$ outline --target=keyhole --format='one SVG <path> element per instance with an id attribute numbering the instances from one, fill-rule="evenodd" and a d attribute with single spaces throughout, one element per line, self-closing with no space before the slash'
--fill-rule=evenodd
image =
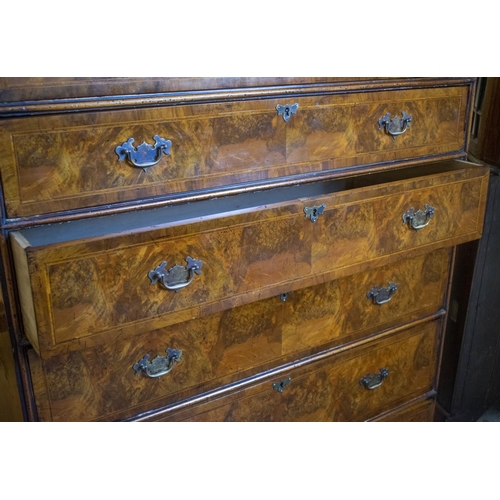
<path id="1" fill-rule="evenodd" d="M 290 383 L 291 382 L 291 378 L 289 376 L 289 378 L 273 384 L 273 389 L 280 393 L 282 393 L 285 389 Z"/>
<path id="2" fill-rule="evenodd" d="M 277 384 L 276 385 L 275 389 L 279 392 L 281 393 L 283 392 L 285 388 L 285 384 L 284 381 L 282 381 Z"/>

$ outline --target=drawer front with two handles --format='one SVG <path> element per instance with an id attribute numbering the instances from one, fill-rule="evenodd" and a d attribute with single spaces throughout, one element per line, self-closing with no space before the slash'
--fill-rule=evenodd
<path id="1" fill-rule="evenodd" d="M 183 411 L 173 412 L 161 410 L 143 419 L 160 420 L 203 421 L 358 421 L 373 418 L 379 414 L 431 391 L 435 386 L 435 379 L 441 322 L 435 321 L 408 329 L 390 337 L 372 342 L 369 347 L 355 348 L 320 361 L 282 372 L 278 376 L 238 393 L 195 406 Z"/>
<path id="2" fill-rule="evenodd" d="M 28 216 L 160 196 L 166 196 L 244 183 L 273 181 L 277 178 L 352 167 L 391 168 L 394 161 L 413 161 L 426 157 L 456 157 L 465 151 L 467 105 L 470 89 L 469 85 L 445 87 L 253 100 L 222 104 L 200 104 L 106 112 L 98 112 L 4 120 L 0 126 L 0 168 L 8 218 Z"/>

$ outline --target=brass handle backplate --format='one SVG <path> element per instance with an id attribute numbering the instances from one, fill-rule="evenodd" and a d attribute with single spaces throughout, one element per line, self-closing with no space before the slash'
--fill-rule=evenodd
<path id="1" fill-rule="evenodd" d="M 359 382 L 360 386 L 368 390 L 372 390 L 382 385 L 382 384 L 389 374 L 389 370 L 386 368 L 381 368 L 379 373 L 374 375 L 369 374 L 365 375 Z"/>
<path id="2" fill-rule="evenodd" d="M 415 212 L 412 206 L 407 212 L 402 215 L 403 225 L 407 224 L 414 229 L 417 230 L 421 229 L 427 226 L 432 218 L 434 218 L 435 208 L 425 203 L 425 210 L 423 211 L 419 209 Z"/>
<path id="3" fill-rule="evenodd" d="M 153 138 L 155 141 L 154 147 L 144 142 L 136 148 L 133 147 L 134 138 L 130 138 L 120 146 L 116 147 L 115 151 L 118 156 L 118 161 L 122 161 L 126 158 L 128 158 L 129 162 L 135 167 L 146 169 L 155 165 L 161 160 L 163 154 L 168 155 L 170 154 L 170 149 L 172 144 L 170 140 L 166 140 L 156 135 Z"/>
<path id="4" fill-rule="evenodd" d="M 151 285 L 158 283 L 165 288 L 177 292 L 181 289 L 189 285 L 193 280 L 195 274 L 200 275 L 203 263 L 202 261 L 186 257 L 187 266 L 176 265 L 167 271 L 166 268 L 167 262 L 165 261 L 147 274 L 151 281 Z"/>
<path id="5" fill-rule="evenodd" d="M 149 378 L 158 378 L 170 372 L 174 367 L 176 363 L 180 362 L 182 353 L 182 351 L 169 348 L 166 349 L 167 356 L 158 356 L 151 362 L 149 362 L 149 354 L 145 355 L 140 361 L 136 363 L 133 367 L 137 375 L 143 371 Z"/>
<path id="6" fill-rule="evenodd" d="M 368 299 L 372 300 L 374 304 L 381 305 L 386 303 L 390 301 L 398 289 L 398 284 L 391 282 L 389 282 L 388 287 L 381 287 L 375 286 L 366 294 Z"/>
<path id="7" fill-rule="evenodd" d="M 392 118 L 389 112 L 378 120 L 379 130 L 385 129 L 383 130 L 394 139 L 398 136 L 406 132 L 407 128 L 409 127 L 412 120 L 412 116 L 408 114 L 404 111 L 402 111 L 402 119 L 397 116 Z"/>

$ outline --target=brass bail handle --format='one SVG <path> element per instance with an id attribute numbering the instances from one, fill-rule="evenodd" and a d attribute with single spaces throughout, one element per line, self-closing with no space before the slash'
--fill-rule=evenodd
<path id="1" fill-rule="evenodd" d="M 156 141 L 153 146 L 144 142 L 136 148 L 133 146 L 134 138 L 130 138 L 121 145 L 116 147 L 115 151 L 118 156 L 118 162 L 122 161 L 126 159 L 135 167 L 145 169 L 158 164 L 164 155 L 169 155 L 172 144 L 170 140 L 166 140 L 156 135 L 152 138 Z"/>
<path id="2" fill-rule="evenodd" d="M 389 112 L 378 120 L 379 130 L 385 129 L 383 130 L 394 139 L 398 136 L 406 132 L 412 121 L 412 116 L 402 110 L 402 117 L 394 116 L 392 119 L 390 112 Z"/>
<path id="3" fill-rule="evenodd" d="M 366 294 L 368 299 L 371 299 L 374 304 L 378 305 L 382 305 L 390 301 L 398 290 L 398 285 L 393 282 L 389 282 L 387 287 L 381 287 L 375 286 L 370 290 Z"/>
<path id="4" fill-rule="evenodd" d="M 429 224 L 435 213 L 435 208 L 425 203 L 425 208 L 423 211 L 419 209 L 415 213 L 414 207 L 411 207 L 407 212 L 402 215 L 403 225 L 407 224 L 415 230 L 419 230 L 425 227 Z"/>
<path id="5" fill-rule="evenodd" d="M 359 384 L 362 388 L 363 387 L 368 390 L 372 390 L 377 388 L 381 386 L 386 378 L 387 378 L 389 374 L 389 370 L 386 368 L 381 368 L 379 373 L 373 375 L 369 374 L 365 375 L 364 377 L 360 379 Z"/>
<path id="6" fill-rule="evenodd" d="M 163 288 L 177 292 L 181 289 L 188 286 L 193 281 L 195 274 L 200 276 L 203 263 L 201 260 L 194 259 L 188 256 L 186 259 L 187 265 L 185 266 L 176 265 L 168 270 L 166 268 L 168 262 L 164 261 L 158 266 L 149 272 L 148 276 L 151 281 L 150 286 L 159 283 Z"/>
<path id="7" fill-rule="evenodd" d="M 158 356 L 151 362 L 149 362 L 149 354 L 147 354 L 138 362 L 134 364 L 133 368 L 138 376 L 142 371 L 150 378 L 157 378 L 165 375 L 174 369 L 175 364 L 181 361 L 182 350 L 167 348 L 167 356 Z"/>

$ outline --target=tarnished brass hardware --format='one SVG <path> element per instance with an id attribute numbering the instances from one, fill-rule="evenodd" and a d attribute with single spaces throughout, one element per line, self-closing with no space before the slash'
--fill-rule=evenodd
<path id="1" fill-rule="evenodd" d="M 287 293 L 283 293 L 277 296 L 282 302 L 286 302 L 286 301 L 288 297 L 292 292 L 285 292 Z"/>
<path id="2" fill-rule="evenodd" d="M 313 222 L 316 222 L 319 216 L 319 215 L 323 214 L 324 211 L 327 205 L 323 204 L 319 206 L 307 207 L 305 207 L 304 210 L 305 215 Z"/>
<path id="3" fill-rule="evenodd" d="M 359 382 L 360 386 L 368 390 L 372 390 L 382 385 L 382 384 L 389 374 L 389 370 L 386 368 L 381 368 L 380 373 L 371 375 L 369 374 L 365 375 Z"/>
<path id="4" fill-rule="evenodd" d="M 170 372 L 174 367 L 176 363 L 180 362 L 182 353 L 182 351 L 169 348 L 166 349 L 167 356 L 158 356 L 151 362 L 149 362 L 149 354 L 146 355 L 137 363 L 133 367 L 137 375 L 143 371 L 149 378 L 158 378 Z"/>
<path id="5" fill-rule="evenodd" d="M 407 224 L 411 226 L 413 229 L 418 230 L 426 227 L 434 216 L 435 208 L 425 203 L 425 210 L 423 211 L 419 209 L 415 212 L 412 206 L 406 213 L 402 215 L 403 225 Z"/>
<path id="6" fill-rule="evenodd" d="M 398 284 L 391 282 L 389 282 L 388 287 L 381 287 L 375 286 L 366 294 L 368 299 L 372 300 L 374 304 L 381 305 L 386 303 L 390 301 L 398 289 Z"/>
<path id="7" fill-rule="evenodd" d="M 378 120 L 379 126 L 379 130 L 385 129 L 385 132 L 394 138 L 404 133 L 410 125 L 412 120 L 412 116 L 408 114 L 404 111 L 402 111 L 402 117 L 401 119 L 397 116 L 390 118 L 391 114 L 389 112 Z"/>
<path id="8" fill-rule="evenodd" d="M 193 281 L 195 273 L 200 275 L 203 263 L 202 261 L 196 260 L 190 257 L 186 257 L 187 266 L 184 267 L 177 264 L 168 271 L 166 269 L 167 262 L 165 261 L 147 274 L 150 279 L 152 285 L 159 283 L 165 288 L 177 292 L 182 288 L 186 287 Z"/>
<path id="9" fill-rule="evenodd" d="M 273 383 L 273 389 L 279 392 L 281 394 L 290 383 L 291 381 L 291 377 L 287 377 L 289 378 L 283 380 L 279 382 Z"/>
<path id="10" fill-rule="evenodd" d="M 288 105 L 277 105 L 276 108 L 279 116 L 282 116 L 285 122 L 288 122 L 291 117 L 292 114 L 296 114 L 297 110 L 299 106 L 298 103 L 294 103 L 296 104 Z"/>
<path id="11" fill-rule="evenodd" d="M 156 135 L 153 138 L 155 141 L 154 147 L 144 142 L 136 148 L 133 147 L 134 138 L 130 138 L 120 146 L 116 147 L 115 151 L 119 158 L 118 161 L 123 161 L 126 157 L 133 166 L 144 169 L 154 166 L 162 159 L 162 154 L 169 155 L 170 153 L 170 149 L 172 144 L 170 140 L 166 140 Z"/>

